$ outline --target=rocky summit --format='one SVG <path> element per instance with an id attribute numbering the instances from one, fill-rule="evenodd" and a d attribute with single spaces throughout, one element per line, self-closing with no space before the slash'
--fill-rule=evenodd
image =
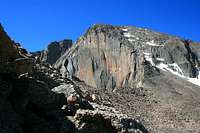
<path id="1" fill-rule="evenodd" d="M 20 44 L 15 42 L 11 39 L 0 24 L 0 133 L 152 133 L 177 133 L 200 132 L 200 78 L 199 71 L 200 63 L 199 59 L 200 55 L 200 44 L 192 41 L 142 28 L 127 26 L 117 26 L 96 24 L 90 27 L 85 34 L 78 39 L 73 45 L 71 40 L 56 41 L 49 44 L 46 50 L 28 53 Z"/>
<path id="2" fill-rule="evenodd" d="M 199 59 L 199 55 L 200 45 L 196 43 L 176 37 L 156 32 L 151 31 L 151 30 L 133 27 L 124 27 L 126 26 L 117 27 L 109 25 L 94 25 L 75 43 L 73 47 L 69 50 L 59 59 L 55 65 L 56 68 L 60 68 L 60 71 L 64 76 L 69 75 L 76 77 L 85 82 L 93 87 L 100 88 L 105 88 L 112 89 L 122 87 L 142 86 L 145 79 L 151 76 L 160 75 L 161 71 L 169 71 L 172 73 L 174 73 L 180 77 L 191 78 L 197 78 L 198 74 L 198 68 L 200 64 Z"/>

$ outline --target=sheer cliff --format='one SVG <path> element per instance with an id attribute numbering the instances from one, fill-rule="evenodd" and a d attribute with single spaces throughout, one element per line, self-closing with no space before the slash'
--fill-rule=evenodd
<path id="1" fill-rule="evenodd" d="M 71 49 L 70 49 L 59 59 L 55 65 L 56 68 L 59 68 L 63 76 L 69 75 L 72 76 L 77 77 L 81 80 L 85 81 L 89 85 L 99 88 L 106 88 L 113 89 L 117 87 L 136 86 L 141 86 L 145 78 L 146 77 L 160 73 L 160 70 L 168 71 L 187 78 L 194 78 L 198 77 L 199 58 L 199 54 L 200 46 L 199 44 L 176 37 L 156 32 L 146 29 L 124 26 L 98 25 L 94 25 L 77 41 Z"/>

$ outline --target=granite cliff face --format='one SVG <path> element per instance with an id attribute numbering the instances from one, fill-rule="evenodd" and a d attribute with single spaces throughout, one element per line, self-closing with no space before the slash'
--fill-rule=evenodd
<path id="1" fill-rule="evenodd" d="M 100 88 L 104 88 L 113 89 L 117 87 L 126 87 L 141 86 L 143 83 L 145 78 L 160 73 L 160 70 L 169 71 L 176 73 L 180 76 L 197 78 L 198 74 L 199 60 L 199 56 L 200 45 L 180 38 L 164 34 L 145 29 L 133 27 L 126 27 L 122 26 L 120 27 L 108 25 L 94 25 L 87 31 L 85 35 L 80 38 L 71 49 L 70 49 L 59 59 L 55 65 L 56 68 L 59 68 L 63 76 L 71 76 L 77 77 L 81 80 L 94 87 Z"/>

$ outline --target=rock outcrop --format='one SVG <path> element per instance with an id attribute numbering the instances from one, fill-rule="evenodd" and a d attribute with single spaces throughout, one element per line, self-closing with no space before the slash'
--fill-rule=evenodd
<path id="1" fill-rule="evenodd" d="M 71 76 L 77 77 L 81 80 L 86 82 L 87 84 L 97 88 L 106 88 L 113 89 L 117 87 L 126 87 L 141 86 L 145 77 L 154 74 L 159 73 L 158 69 L 164 66 L 171 69 L 181 75 L 188 77 L 197 77 L 199 62 L 199 56 L 200 45 L 192 42 L 186 41 L 177 37 L 172 36 L 155 32 L 145 29 L 133 27 L 128 27 L 120 26 L 120 27 L 108 25 L 94 25 L 87 31 L 85 35 L 80 38 L 71 49 L 70 49 L 59 59 L 55 65 L 56 68 L 60 69 L 61 73 L 65 76 Z"/>
<path id="2" fill-rule="evenodd" d="M 64 94 L 57 94 L 51 91 L 48 85 L 47 86 L 48 82 L 44 82 L 38 79 L 33 78 L 35 74 L 33 69 L 34 69 L 32 61 L 33 61 L 26 52 L 22 49 L 20 45 L 15 43 L 7 36 L 2 27 L 1 26 L 0 41 L 1 61 L 0 74 L 0 93 L 1 97 L 0 108 L 0 133 L 21 133 L 25 132 L 36 133 L 42 132 L 43 133 L 52 133 L 61 132 L 57 130 L 61 129 L 59 122 L 64 122 L 64 114 L 61 109 L 62 106 L 67 103 L 66 99 Z M 56 119 L 60 119 L 56 122 L 52 122 Z"/>
<path id="3" fill-rule="evenodd" d="M 31 72 L 32 70 L 33 60 L 27 57 L 23 52 L 21 46 L 17 44 L 13 41 L 10 38 L 6 33 L 1 25 L 0 26 L 0 67 L 1 73 L 14 73 L 21 74 L 25 72 Z"/>
<path id="4" fill-rule="evenodd" d="M 38 59 L 36 60 L 39 62 L 44 62 L 49 64 L 52 65 L 72 46 L 72 40 L 66 39 L 67 40 L 63 40 L 58 42 L 56 41 L 49 44 L 46 50 L 34 52 L 31 53 L 32 55 L 33 56 Z"/>
<path id="5" fill-rule="evenodd" d="M 16 58 L 20 56 L 19 55 L 17 49 L 13 44 L 13 42 L 4 30 L 2 26 L 0 24 L 0 54 L 1 60 L 4 59 L 11 60 Z"/>
<path id="6" fill-rule="evenodd" d="M 126 26 L 94 25 L 81 37 L 53 66 L 59 70 L 63 77 L 68 77 L 75 80 L 77 78 L 94 88 L 90 90 L 104 99 L 103 101 L 109 102 L 108 106 L 112 106 L 124 114 L 128 114 L 132 118 L 138 118 L 142 121 L 149 132 L 154 132 L 158 133 L 167 132 L 200 132 L 198 125 L 200 125 L 199 111 L 200 79 L 199 70 L 200 44 L 191 41 L 145 29 Z"/>

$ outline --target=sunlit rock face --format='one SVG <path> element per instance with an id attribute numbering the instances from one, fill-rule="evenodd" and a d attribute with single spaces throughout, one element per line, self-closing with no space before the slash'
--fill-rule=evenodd
<path id="1" fill-rule="evenodd" d="M 199 52 L 200 48 L 199 44 L 184 40 L 177 37 L 172 36 L 160 33 L 145 29 L 133 27 L 123 26 L 99 25 L 94 25 L 76 42 L 74 46 L 70 49 L 56 62 L 55 67 L 59 68 L 63 76 L 77 77 L 81 80 L 85 81 L 89 85 L 99 88 L 108 88 L 112 89 L 117 87 L 136 86 L 141 86 L 146 77 L 149 77 L 160 74 L 160 71 L 166 71 L 189 79 L 190 77 L 194 78 L 198 77 L 199 56 Z"/>
<path id="2" fill-rule="evenodd" d="M 136 73 L 135 69 L 139 70 L 143 60 L 139 60 L 139 53 L 134 53 L 133 48 L 125 44 L 125 43 L 129 44 L 129 41 L 124 38 L 123 31 L 121 31 L 119 27 L 107 26 L 108 25 L 102 26 L 97 25 L 90 28 L 84 37 L 83 37 L 76 43 L 74 47 L 67 52 L 60 60 L 65 67 L 66 68 L 70 68 L 69 65 L 71 65 L 71 74 L 86 82 L 88 84 L 94 87 L 105 88 L 111 88 L 118 87 L 124 85 L 130 85 L 137 81 L 139 77 L 142 70 Z M 64 75 L 65 68 L 61 69 Z M 70 62 L 71 59 L 72 63 L 65 63 Z M 59 66 L 59 60 L 58 63 Z"/>

